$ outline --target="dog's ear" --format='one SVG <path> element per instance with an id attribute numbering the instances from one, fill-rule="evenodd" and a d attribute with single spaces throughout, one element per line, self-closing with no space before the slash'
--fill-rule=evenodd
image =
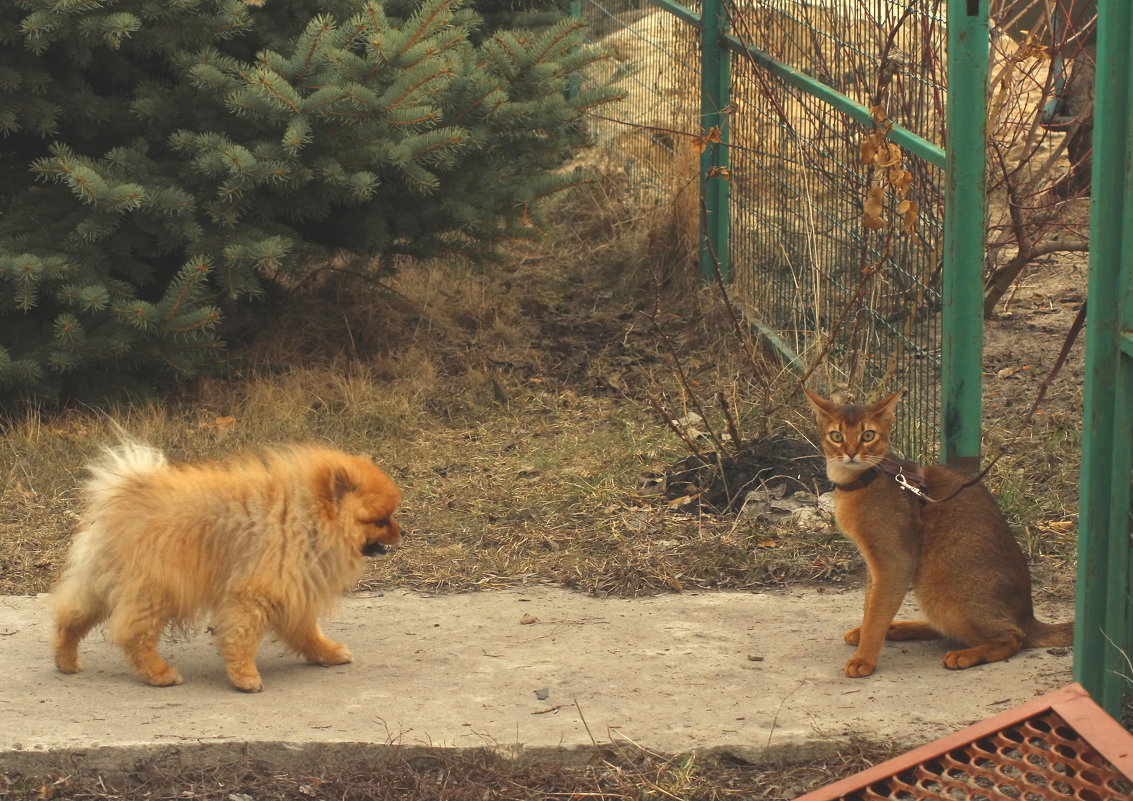
<path id="1" fill-rule="evenodd" d="M 318 480 L 318 491 L 320 495 L 330 508 L 337 510 L 345 496 L 356 489 L 356 485 L 346 470 L 340 467 L 328 467 L 320 473 Z"/>
<path id="2" fill-rule="evenodd" d="M 332 471 L 331 486 L 332 496 L 336 504 L 341 502 L 344 496 L 356 489 L 356 485 L 351 479 L 347 471 L 341 468 L 336 468 Z"/>

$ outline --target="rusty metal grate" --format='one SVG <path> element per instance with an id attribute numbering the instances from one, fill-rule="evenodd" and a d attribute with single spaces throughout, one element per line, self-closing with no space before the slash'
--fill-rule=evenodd
<path id="1" fill-rule="evenodd" d="M 1133 736 L 1105 713 L 1078 684 L 1073 684 L 827 787 L 802 796 L 797 801 L 997 801 L 1002 798 L 1023 801 L 1049 801 L 1068 798 L 1077 801 L 1126 801 L 1133 797 Z"/>

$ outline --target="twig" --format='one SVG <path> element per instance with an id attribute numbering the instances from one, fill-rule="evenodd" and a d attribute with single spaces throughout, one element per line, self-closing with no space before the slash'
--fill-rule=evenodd
<path id="1" fill-rule="evenodd" d="M 1041 383 L 1038 389 L 1035 400 L 1025 417 L 1020 427 L 1025 428 L 1029 423 L 1051 384 L 1064 364 L 1075 341 L 1085 321 L 1088 301 L 1083 302 L 1068 332 L 1058 356 L 1051 370 Z"/>
<path id="2" fill-rule="evenodd" d="M 703 462 L 707 462 L 706 457 L 684 430 L 679 427 L 668 412 L 664 409 L 657 398 L 651 392 L 646 392 L 647 399 L 662 419 L 669 427 L 684 443 L 691 453 Z"/>
<path id="3" fill-rule="evenodd" d="M 656 312 L 645 315 L 651 322 L 664 347 L 668 351 L 676 369 L 676 374 L 689 399 L 704 422 L 708 434 L 715 445 L 718 453 L 722 458 L 725 452 L 724 445 L 715 431 L 702 404 L 685 371 L 678 351 L 671 339 L 662 328 L 656 318 Z"/>
<path id="4" fill-rule="evenodd" d="M 770 747 L 771 741 L 781 713 L 784 706 L 791 696 L 807 683 L 805 679 L 783 697 L 777 709 L 775 716 L 772 721 L 767 740 L 766 747 Z"/>
<path id="5" fill-rule="evenodd" d="M 717 393 L 717 400 L 723 414 L 736 452 L 739 453 L 742 445 L 742 439 L 738 428 L 732 414 L 723 391 L 722 390 Z"/>

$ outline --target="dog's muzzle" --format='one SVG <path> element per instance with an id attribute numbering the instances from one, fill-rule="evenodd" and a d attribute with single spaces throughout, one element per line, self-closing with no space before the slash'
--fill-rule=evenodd
<path id="1" fill-rule="evenodd" d="M 383 555 L 388 553 L 388 548 L 380 542 L 375 541 L 364 545 L 362 550 L 362 554 L 367 557 L 379 555 Z"/>

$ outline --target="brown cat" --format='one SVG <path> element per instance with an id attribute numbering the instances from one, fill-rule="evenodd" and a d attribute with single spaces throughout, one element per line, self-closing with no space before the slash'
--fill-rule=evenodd
<path id="1" fill-rule="evenodd" d="M 863 623 L 846 633 L 844 640 L 858 648 L 843 670 L 848 677 L 866 677 L 873 672 L 884 640 L 932 639 L 944 636 L 970 646 L 945 653 L 944 665 L 954 670 L 1007 659 L 1024 647 L 1071 646 L 1074 623 L 1048 624 L 1034 619 L 1030 578 L 1025 558 L 989 491 L 979 482 L 964 486 L 972 479 L 963 472 L 943 466 L 919 467 L 890 455 L 889 436 L 901 390 L 870 405 L 838 405 L 804 389 L 814 407 L 830 480 L 835 484 L 835 518 L 839 528 L 854 541 L 866 561 L 868 574 Z M 894 622 L 894 617 L 911 585 L 927 620 Z M 919 487 L 926 499 L 902 487 L 902 480 Z"/>

